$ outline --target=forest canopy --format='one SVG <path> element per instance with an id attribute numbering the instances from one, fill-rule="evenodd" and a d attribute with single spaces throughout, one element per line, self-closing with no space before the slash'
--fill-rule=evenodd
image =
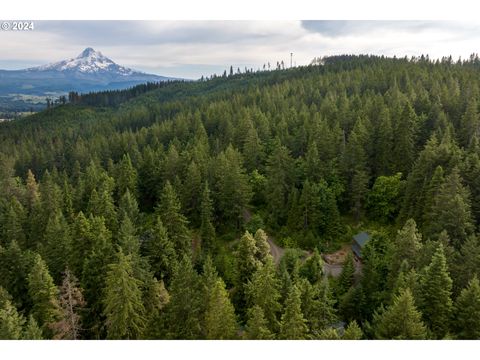
<path id="1" fill-rule="evenodd" d="M 449 57 L 434 61 L 425 56 L 411 59 L 345 55 L 316 60 L 312 65 L 283 70 L 238 72 L 194 82 L 173 82 L 160 85 L 150 84 L 123 91 L 70 95 L 69 102 L 19 120 L 0 123 L 0 339 L 470 339 L 480 337 L 480 243 L 477 235 L 480 222 L 480 59 L 475 55 L 465 61 L 454 61 Z M 325 255 L 350 245 L 352 235 L 366 229 L 371 236 L 360 261 L 349 254 L 337 277 L 325 271 Z M 280 248 L 284 257 L 270 255 L 271 245 Z"/>

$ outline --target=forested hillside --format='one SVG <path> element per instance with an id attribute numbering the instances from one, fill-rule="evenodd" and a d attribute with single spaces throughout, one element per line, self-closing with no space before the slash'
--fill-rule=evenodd
<path id="1" fill-rule="evenodd" d="M 476 234 L 480 223 L 480 60 L 474 55 L 467 61 L 385 58 L 365 56 L 340 56 L 323 59 L 315 65 L 284 70 L 233 73 L 196 82 L 174 82 L 156 86 L 151 84 L 125 91 L 70 96 L 71 102 L 22 119 L 0 125 L 0 339 L 475 339 L 480 337 L 480 244 Z M 349 255 L 338 278 L 326 275 L 322 256 L 350 244 L 352 235 L 367 230 L 372 238 L 363 251 L 361 270 L 356 272 L 353 257 Z M 278 263 L 269 253 L 269 240 L 288 250 Z"/>

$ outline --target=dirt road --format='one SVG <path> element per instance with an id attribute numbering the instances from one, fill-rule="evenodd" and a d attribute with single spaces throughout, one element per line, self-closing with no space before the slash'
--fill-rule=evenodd
<path id="1" fill-rule="evenodd" d="M 337 277 L 341 274 L 343 267 L 343 262 L 347 252 L 351 248 L 348 246 L 346 246 L 339 251 L 339 252 L 327 255 L 327 257 L 336 259 L 341 262 L 335 262 L 329 263 L 325 261 L 323 263 L 323 268 L 324 274 L 334 276 L 332 277 Z M 274 259 L 275 264 L 279 264 L 279 263 L 285 252 L 285 249 L 275 244 L 272 238 L 268 236 L 267 240 L 270 247 L 270 253 Z M 355 259 L 355 272 L 358 276 L 361 270 L 361 263 Z M 308 258 L 312 254 L 305 251 L 305 257 Z M 340 252 L 340 255 L 336 254 Z"/>
<path id="2" fill-rule="evenodd" d="M 272 256 L 274 260 L 275 264 L 279 264 L 280 260 L 284 254 L 285 251 L 286 250 L 276 245 L 273 241 L 271 237 L 268 237 L 267 240 L 270 247 L 270 253 Z"/>

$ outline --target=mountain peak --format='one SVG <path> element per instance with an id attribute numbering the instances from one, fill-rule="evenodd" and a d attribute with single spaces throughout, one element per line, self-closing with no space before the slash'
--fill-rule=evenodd
<path id="1" fill-rule="evenodd" d="M 93 48 L 89 47 L 88 47 L 76 58 L 82 58 L 91 57 L 93 55 L 98 55 L 103 57 L 103 55 L 99 52 L 95 51 Z"/>
<path id="2" fill-rule="evenodd" d="M 90 47 L 86 47 L 77 57 L 38 67 L 29 69 L 35 71 L 56 71 L 63 72 L 65 71 L 83 74 L 87 73 L 92 74 L 106 73 L 124 76 L 136 73 L 131 69 L 118 65 L 110 59 L 105 56 L 100 52 Z"/>

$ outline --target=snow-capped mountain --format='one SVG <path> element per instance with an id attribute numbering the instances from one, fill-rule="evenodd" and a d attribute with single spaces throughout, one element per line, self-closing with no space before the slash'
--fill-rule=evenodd
<path id="1" fill-rule="evenodd" d="M 0 96 L 24 95 L 47 96 L 53 96 L 57 94 L 67 93 L 71 91 L 84 92 L 127 88 L 141 83 L 174 80 L 173 78 L 144 73 L 119 65 L 101 53 L 89 47 L 80 53 L 77 57 L 36 67 L 14 71 L 0 70 Z"/>
<path id="2" fill-rule="evenodd" d="M 86 48 L 82 53 L 75 58 L 70 59 L 37 67 L 30 68 L 29 71 L 65 71 L 85 73 L 100 73 L 105 72 L 114 73 L 122 76 L 126 76 L 135 73 L 132 69 L 121 66 L 117 64 L 97 50 L 96 52 L 93 48 Z"/>

